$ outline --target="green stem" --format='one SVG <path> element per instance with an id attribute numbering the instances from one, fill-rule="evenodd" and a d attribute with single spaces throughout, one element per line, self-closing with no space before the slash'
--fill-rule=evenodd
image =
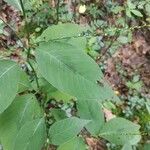
<path id="1" fill-rule="evenodd" d="M 23 12 L 23 16 L 25 20 L 25 28 L 27 36 L 28 45 L 29 45 L 30 41 L 30 34 L 28 25 L 27 18 L 25 10 L 23 3 L 23 2 L 24 1 L 20 0 L 21 7 Z M 27 57 L 27 63 L 29 60 L 30 56 L 30 52 L 31 50 L 29 46 L 28 46 Z"/>
<path id="2" fill-rule="evenodd" d="M 34 68 L 30 62 L 29 60 L 28 63 L 30 66 L 35 76 L 35 79 L 38 90 L 39 88 L 38 78 L 36 72 Z"/>
<path id="3" fill-rule="evenodd" d="M 57 23 L 58 25 L 59 19 L 59 10 L 60 0 L 57 0 L 56 12 L 57 18 L 56 24 Z"/>
<path id="4" fill-rule="evenodd" d="M 36 83 L 37 85 L 38 90 L 39 88 L 38 78 L 35 70 L 30 61 L 30 57 L 31 53 L 30 55 L 31 51 L 30 46 L 29 47 L 30 41 L 30 33 L 28 24 L 27 19 L 26 13 L 25 10 L 23 3 L 23 2 L 24 1 L 20 0 L 21 8 L 22 8 L 23 16 L 25 20 L 25 28 L 27 36 L 28 45 L 27 50 L 27 62 L 30 66 L 34 74 Z"/>

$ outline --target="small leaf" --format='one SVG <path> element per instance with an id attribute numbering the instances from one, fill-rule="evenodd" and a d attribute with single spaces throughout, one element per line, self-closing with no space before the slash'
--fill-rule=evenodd
<path id="1" fill-rule="evenodd" d="M 146 108 L 149 114 L 150 114 L 150 101 L 149 100 L 145 103 L 146 107 Z"/>
<path id="2" fill-rule="evenodd" d="M 74 138 L 59 146 L 57 150 L 87 150 L 86 146 L 82 138 L 80 137 L 76 137 Z"/>
<path id="3" fill-rule="evenodd" d="M 14 146 L 13 150 L 21 150 L 23 148 L 25 150 L 41 150 L 41 149 L 43 146 L 46 140 L 46 128 L 44 118 L 40 118 L 42 119 L 37 119 L 26 123 L 21 129 L 17 135 L 17 137 L 16 137 Z"/>
<path id="4" fill-rule="evenodd" d="M 14 99 L 16 95 L 18 90 L 18 86 L 20 74 L 20 71 L 18 66 L 15 62 L 6 60 L 0 60 L 0 113 L 1 113 L 11 104 Z"/>
<path id="5" fill-rule="evenodd" d="M 143 16 L 140 11 L 136 10 L 135 11 L 134 9 L 130 11 L 135 15 L 139 17 L 143 17 Z"/>
<path id="6" fill-rule="evenodd" d="M 141 138 L 139 130 L 140 126 L 129 121 L 125 119 L 121 118 L 115 118 L 113 119 L 112 119 L 104 124 L 104 125 L 100 132 L 100 137 L 102 137 L 107 140 L 115 144 L 122 145 L 126 144 L 127 143 L 133 144 L 132 145 L 137 143 L 140 139 Z"/>
<path id="7" fill-rule="evenodd" d="M 146 11 L 149 15 L 150 13 L 150 3 L 147 3 L 145 6 Z"/>
<path id="8" fill-rule="evenodd" d="M 56 109 L 55 108 L 51 109 L 51 112 L 54 117 L 55 120 L 57 121 L 67 118 L 66 112 L 60 109 Z"/>
<path id="9" fill-rule="evenodd" d="M 126 10 L 126 14 L 130 19 L 132 16 L 130 9 L 127 8 Z"/>
<path id="10" fill-rule="evenodd" d="M 123 36 L 119 36 L 119 38 L 117 39 L 120 43 L 124 44 L 128 43 L 128 37 Z"/>
<path id="11" fill-rule="evenodd" d="M 70 117 L 72 118 L 69 118 L 62 120 L 59 121 L 54 123 L 51 127 L 49 131 L 49 136 L 52 143 L 52 144 L 57 145 L 63 144 L 64 143 L 76 136 L 89 121 L 88 120 L 84 120 L 74 117 Z"/>
<path id="12" fill-rule="evenodd" d="M 130 1 L 132 0 L 127 0 L 127 4 L 130 10 L 131 9 L 135 9 L 136 7 L 137 6 Z"/>
<path id="13" fill-rule="evenodd" d="M 104 115 L 102 111 L 102 109 L 99 103 L 95 100 L 91 101 L 92 100 L 78 100 L 77 103 L 77 107 L 79 114 L 80 118 L 85 119 L 92 120 L 85 126 L 90 133 L 94 135 L 98 135 L 102 126 L 103 126 L 104 122 Z"/>

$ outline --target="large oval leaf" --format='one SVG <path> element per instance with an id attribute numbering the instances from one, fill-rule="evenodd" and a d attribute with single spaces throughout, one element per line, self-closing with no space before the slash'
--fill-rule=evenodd
<path id="1" fill-rule="evenodd" d="M 40 119 L 37 119 L 33 121 L 27 122 L 20 130 L 16 138 L 13 150 L 22 150 L 20 149 L 29 150 L 41 150 L 46 140 L 46 128 L 44 118 Z"/>
<path id="2" fill-rule="evenodd" d="M 49 136 L 52 143 L 52 144 L 57 145 L 63 144 L 64 143 L 76 136 L 89 121 L 88 120 L 84 120 L 74 117 L 70 117 L 72 118 L 69 118 L 55 122 L 51 127 L 49 131 Z"/>
<path id="3" fill-rule="evenodd" d="M 19 70 L 19 69 L 18 65 L 14 62 L 6 60 L 0 60 L 0 113 L 1 113 L 11 104 L 15 97 L 17 93 L 18 89 L 18 84 L 20 75 Z"/>
<path id="4" fill-rule="evenodd" d="M 16 135 L 17 135 L 21 127 L 27 122 L 40 117 L 42 116 L 41 109 L 39 106 L 37 101 L 34 96 L 34 95 L 29 94 L 31 95 L 28 95 L 18 96 L 6 111 L 3 112 L 0 116 L 0 140 L 2 145 L 4 149 L 8 150 L 12 150 L 12 149 Z"/>
<path id="5" fill-rule="evenodd" d="M 102 109 L 99 103 L 95 100 L 91 101 L 92 100 L 82 100 L 77 101 L 77 107 L 79 114 L 80 118 L 90 120 L 92 120 L 85 126 L 90 133 L 94 135 L 98 135 L 104 123 L 104 112 L 103 114 Z"/>
<path id="6" fill-rule="evenodd" d="M 86 145 L 81 137 L 76 137 L 74 138 L 59 146 L 57 150 L 87 150 Z"/>
<path id="7" fill-rule="evenodd" d="M 132 122 L 122 118 L 115 118 L 113 119 L 112 119 L 103 125 L 103 127 L 100 132 L 100 137 L 102 137 L 111 142 L 115 144 L 123 145 L 127 143 L 132 144 L 132 145 L 137 143 L 140 139 L 141 136 L 140 135 L 139 129 L 140 127 L 139 125 L 132 123 Z"/>
<path id="8" fill-rule="evenodd" d="M 47 43 L 42 43 L 37 49 L 36 57 L 37 59 L 38 66 L 43 77 L 56 88 L 63 92 L 65 92 L 78 98 L 85 99 L 96 99 L 100 100 L 111 99 L 118 99 L 114 94 L 107 84 L 104 83 L 104 86 L 99 85 L 98 86 L 97 81 L 103 79 L 103 75 L 98 66 L 91 58 L 82 51 L 71 45 L 65 43 L 59 42 L 51 42 Z"/>

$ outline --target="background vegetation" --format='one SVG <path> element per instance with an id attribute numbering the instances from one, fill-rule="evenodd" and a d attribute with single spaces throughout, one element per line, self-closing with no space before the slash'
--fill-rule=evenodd
<path id="1" fill-rule="evenodd" d="M 0 80 L 0 91 L 2 94 L 7 84 L 12 82 L 7 79 L 13 78 L 13 85 L 10 93 L 6 90 L 9 96 L 8 99 L 16 99 L 4 112 L 0 106 L 0 141 L 4 149 L 9 150 L 13 149 L 18 150 L 26 146 L 27 139 L 32 139 L 32 135 L 30 138 L 24 133 L 34 133 L 37 124 L 42 125 L 36 134 L 34 138 L 45 137 L 45 134 L 50 134 L 50 138 L 46 138 L 47 142 L 43 145 L 44 138 L 36 144 L 37 148 L 33 146 L 35 141 L 33 140 L 26 149 L 40 149 L 42 144 L 43 149 L 52 149 L 64 150 L 81 149 L 101 150 L 105 149 L 112 150 L 150 150 L 150 65 L 150 0 L 59 0 L 4 0 L 0 0 L 0 78 L 3 73 L 3 69 L 15 62 L 2 62 L 6 59 L 12 60 L 18 63 L 23 73 L 11 73 L 14 75 L 3 81 Z M 105 85 L 107 79 L 110 85 L 102 90 L 105 94 L 94 94 L 95 89 L 91 90 L 86 83 L 81 81 L 81 86 L 79 90 L 74 86 L 64 89 L 59 84 L 59 79 L 67 85 L 67 81 L 64 76 L 57 77 L 57 73 L 51 66 L 52 70 L 45 72 L 45 70 L 49 70 L 50 63 L 48 59 L 49 52 L 46 51 L 50 48 L 61 50 L 52 52 L 52 53 L 59 57 L 72 68 L 74 65 L 74 58 L 78 59 L 78 63 L 75 66 L 78 73 L 78 69 L 85 70 L 84 75 L 94 81 L 92 77 L 97 78 L 98 74 L 102 77 L 101 80 L 95 80 L 100 87 Z M 35 115 L 28 120 L 35 119 L 24 126 L 17 136 L 17 140 L 21 143 L 12 148 L 12 143 L 8 143 L 14 136 L 11 129 L 16 130 L 13 125 L 17 119 L 21 109 L 25 110 L 26 118 L 31 115 L 26 113 L 24 106 L 28 107 L 28 111 Z M 68 138 L 68 132 L 56 136 L 55 130 L 61 133 L 68 124 L 65 118 L 69 118 L 68 120 L 72 125 L 70 131 L 72 138 Z M 94 99 L 92 96 L 98 97 L 103 100 L 100 105 L 96 101 L 90 102 L 86 98 Z M 120 127 L 124 127 L 126 124 L 125 134 L 120 135 L 118 134 Z M 43 120 L 35 120 L 43 115 L 40 114 L 44 114 L 44 122 L 46 122 L 46 127 L 42 124 Z M 75 49 L 80 49 L 91 57 L 88 58 Z M 21 127 L 27 120 L 23 118 L 17 125 Z M 116 133 L 111 136 L 103 133 L 113 131 Z M 59 42 L 69 43 L 74 47 L 70 47 Z M 87 85 L 85 95 L 82 84 Z M 94 120 L 92 125 L 87 123 L 89 119 Z M 105 122 L 103 129 L 99 133 L 99 128 Z M 14 89 L 19 82 L 21 82 L 18 89 Z M 60 127 L 58 121 L 65 121 L 60 123 L 65 126 Z M 42 132 L 45 128 L 50 131 L 46 133 Z M 136 139 L 131 132 L 136 131 Z M 137 124 L 140 124 L 140 133 L 138 132 L 139 128 Z M 97 64 L 102 71 L 98 71 Z M 96 61 L 94 66 L 92 59 Z M 78 115 L 81 119 L 74 117 Z M 54 78 L 49 77 L 50 73 Z M 0 103 L 3 100 L 0 96 Z M 67 73 L 69 79 L 71 75 Z M 38 103 L 42 108 L 42 113 Z M 35 114 L 33 110 L 38 110 Z M 78 102 L 81 98 L 84 100 Z M 31 99 L 26 102 L 25 99 Z M 79 135 L 80 131 L 80 137 L 73 134 Z M 108 87 L 112 87 L 113 91 Z M 90 109 L 92 112 L 88 114 Z M 137 136 L 141 136 L 140 140 Z M 17 110 L 17 113 L 12 111 Z M 103 112 L 105 116 L 103 119 Z"/>

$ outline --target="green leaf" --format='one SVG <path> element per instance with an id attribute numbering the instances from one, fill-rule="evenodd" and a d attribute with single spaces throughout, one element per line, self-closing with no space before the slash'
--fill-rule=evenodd
<path id="1" fill-rule="evenodd" d="M 132 147 L 132 145 L 131 145 L 128 143 L 124 145 L 121 150 L 133 150 Z"/>
<path id="2" fill-rule="evenodd" d="M 57 101 L 64 101 L 62 102 L 67 103 L 71 101 L 69 100 L 76 99 L 74 97 L 67 94 L 63 92 L 61 92 L 58 90 L 55 91 L 50 93 L 49 92 L 49 97 L 53 98 Z"/>
<path id="3" fill-rule="evenodd" d="M 69 100 L 76 99 L 74 97 L 70 95 L 63 92 L 61 92 L 54 87 L 48 82 L 44 79 L 42 77 L 39 81 L 41 91 L 47 94 L 47 98 L 50 99 L 55 99 L 57 101 L 64 101 L 62 102 L 67 103 L 71 101 Z"/>
<path id="4" fill-rule="evenodd" d="M 150 143 L 146 143 L 144 146 L 144 150 L 150 150 Z"/>
<path id="5" fill-rule="evenodd" d="M 15 140 L 15 142 L 13 150 L 21 150 L 23 148 L 25 150 L 41 150 L 46 140 L 46 128 L 44 118 L 40 118 L 42 119 L 37 119 L 26 123 L 20 130 Z"/>
<path id="6" fill-rule="evenodd" d="M 0 113 L 1 113 L 11 104 L 15 97 L 17 93 L 18 89 L 19 75 L 20 73 L 18 65 L 14 62 L 5 60 L 0 60 Z"/>
<path id="7" fill-rule="evenodd" d="M 127 4 L 130 10 L 131 9 L 135 9 L 136 7 L 137 6 L 130 1 L 132 0 L 127 0 Z"/>
<path id="8" fill-rule="evenodd" d="M 38 104 L 37 100 L 35 99 L 34 95 L 30 94 L 26 95 L 24 95 L 16 97 L 16 98 L 14 101 L 7 110 L 0 115 L 0 138 L 1 144 L 2 144 L 4 149 L 8 150 L 12 150 L 12 149 L 16 135 L 17 135 L 21 127 L 27 122 L 40 117 L 42 116 L 41 109 Z"/>
<path id="9" fill-rule="evenodd" d="M 19 10 L 20 11 L 22 11 L 21 4 L 20 5 L 20 0 L 3 0 L 5 1 L 10 5 Z"/>
<path id="10" fill-rule="evenodd" d="M 104 122 L 104 115 L 102 111 L 102 109 L 99 103 L 95 100 L 91 101 L 92 100 L 82 100 L 77 101 L 77 107 L 79 114 L 80 118 L 90 120 L 92 121 L 90 122 L 85 126 L 90 133 L 94 135 L 98 135 L 102 126 L 103 126 Z"/>
<path id="11" fill-rule="evenodd" d="M 73 37 L 72 38 L 62 39 L 58 40 L 58 41 L 70 44 L 70 45 L 74 46 L 78 49 L 85 50 L 86 48 L 86 46 L 87 42 L 85 37 L 75 37 L 77 38 Z"/>
<path id="12" fill-rule="evenodd" d="M 126 10 L 126 14 L 130 19 L 132 16 L 130 9 L 127 8 Z"/>
<path id="13" fill-rule="evenodd" d="M 68 39 L 67 43 L 71 44 L 72 45 L 77 47 L 77 49 L 80 49 L 84 51 L 86 48 L 86 38 L 84 37 L 79 37 L 77 38 L 72 38 Z"/>
<path id="14" fill-rule="evenodd" d="M 46 80 L 42 77 L 43 78 L 39 78 L 39 83 L 40 89 L 43 93 L 48 94 L 52 93 L 58 90 L 54 87 Z"/>
<path id="15" fill-rule="evenodd" d="M 104 124 L 104 125 L 100 132 L 100 137 L 102 137 L 107 140 L 115 144 L 122 145 L 127 144 L 125 143 L 130 143 L 132 145 L 138 142 L 140 139 L 141 138 L 139 130 L 140 126 L 129 121 L 125 119 L 121 118 L 116 118 L 112 119 Z"/>
<path id="16" fill-rule="evenodd" d="M 43 77 L 51 84 L 60 91 L 76 97 L 82 99 L 92 99 L 90 100 L 96 99 L 100 100 L 111 99 L 118 101 L 118 99 L 114 93 L 108 85 L 103 79 L 103 76 L 101 71 L 100 70 L 98 65 L 87 55 L 82 51 L 71 45 L 65 43 L 59 42 L 50 42 L 48 43 L 43 43 L 37 48 L 36 57 L 39 69 Z M 98 85 L 97 82 L 99 80 L 103 80 L 104 86 Z M 48 68 L 46 67 L 49 66 Z"/>
<path id="17" fill-rule="evenodd" d="M 143 16 L 140 11 L 136 10 L 135 11 L 134 9 L 130 11 L 135 15 L 139 17 L 143 17 Z"/>
<path id="18" fill-rule="evenodd" d="M 27 74 L 23 71 L 20 72 L 20 77 L 18 89 L 18 93 L 20 93 L 24 91 L 29 90 L 31 87 L 31 85 L 28 78 Z"/>
<path id="19" fill-rule="evenodd" d="M 150 14 L 150 3 L 147 3 L 145 6 L 145 7 L 147 14 Z"/>
<path id="20" fill-rule="evenodd" d="M 4 24 L 2 20 L 0 20 L 0 34 L 3 34 L 4 30 L 3 29 L 5 25 Z"/>
<path id="21" fill-rule="evenodd" d="M 88 120 L 84 120 L 74 117 L 70 117 L 72 118 L 69 118 L 55 122 L 51 127 L 49 131 L 49 136 L 52 143 L 52 144 L 57 145 L 63 144 L 64 143 L 76 136 L 89 121 Z"/>
<path id="22" fill-rule="evenodd" d="M 57 150 L 86 150 L 86 148 L 87 150 L 86 145 L 81 137 L 76 137 L 74 138 L 59 146 Z"/>
<path id="23" fill-rule="evenodd" d="M 148 99 L 146 103 L 145 101 L 146 108 L 149 114 L 150 114 L 150 101 Z"/>
<path id="24" fill-rule="evenodd" d="M 67 118 L 66 112 L 60 109 L 56 109 L 55 108 L 51 109 L 51 112 L 54 117 L 55 120 L 57 121 Z"/>
<path id="25" fill-rule="evenodd" d="M 118 40 L 117 38 L 118 42 L 119 42 L 123 44 L 129 43 L 128 42 L 128 37 L 123 36 L 119 36 Z"/>
<path id="26" fill-rule="evenodd" d="M 45 30 L 44 31 L 40 37 L 39 36 L 40 40 L 48 41 L 51 40 L 57 40 L 66 38 L 71 37 L 76 37 L 80 35 L 83 31 L 86 31 L 85 28 L 80 26 L 76 24 L 67 23 L 65 24 L 53 25 L 49 27 Z"/>

